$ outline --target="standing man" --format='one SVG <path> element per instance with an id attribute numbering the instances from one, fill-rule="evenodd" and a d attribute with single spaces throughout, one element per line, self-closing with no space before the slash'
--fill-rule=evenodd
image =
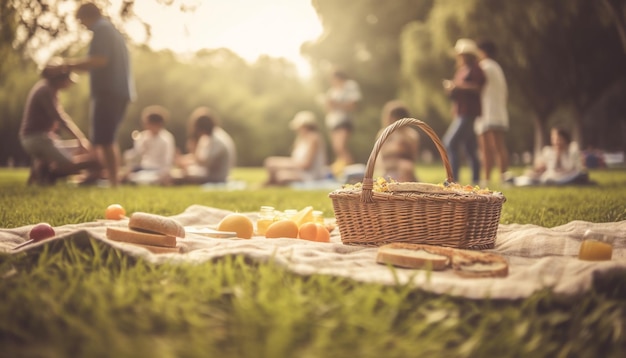
<path id="1" fill-rule="evenodd" d="M 326 115 L 325 122 L 330 134 L 331 145 L 335 156 L 334 162 L 331 166 L 335 175 L 339 176 L 342 172 L 345 166 L 353 164 L 354 160 L 348 146 L 349 139 L 354 129 L 354 115 L 357 109 L 357 104 L 362 98 L 360 88 L 358 84 L 355 80 L 350 79 L 346 73 L 340 70 L 336 70 L 332 73 L 331 82 L 331 86 L 327 91 L 325 98 Z"/>
<path id="2" fill-rule="evenodd" d="M 109 20 L 103 17 L 99 8 L 94 3 L 85 3 L 79 7 L 76 13 L 76 18 L 93 33 L 87 57 L 82 59 L 68 60 L 65 66 L 67 70 L 89 71 L 90 77 L 91 106 L 90 110 L 92 143 L 106 173 L 111 186 L 116 187 L 119 181 L 118 172 L 120 161 L 119 147 L 116 142 L 116 133 L 125 113 L 128 103 L 134 99 L 134 87 L 132 82 L 129 55 L 123 35 L 117 30 Z M 86 179 L 85 183 L 94 182 L 99 178 L 94 174 Z"/>
<path id="3" fill-rule="evenodd" d="M 483 40 L 478 42 L 480 65 L 486 77 L 486 83 L 481 95 L 482 115 L 476 119 L 475 128 L 478 138 L 478 142 L 483 164 L 485 182 L 489 183 L 494 162 L 498 164 L 502 183 L 511 177 L 508 169 L 509 161 L 507 148 L 505 142 L 505 134 L 509 127 L 509 119 L 507 107 L 508 88 L 506 80 L 501 67 L 493 58 L 497 49 L 494 43 L 488 40 Z"/>

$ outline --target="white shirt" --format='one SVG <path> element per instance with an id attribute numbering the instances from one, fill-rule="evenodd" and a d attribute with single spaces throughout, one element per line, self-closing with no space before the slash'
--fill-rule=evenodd
<path id="1" fill-rule="evenodd" d="M 142 131 L 134 142 L 134 149 L 140 158 L 140 166 L 142 169 L 155 170 L 162 172 L 170 171 L 169 170 L 173 165 L 175 153 L 175 140 L 172 134 L 165 129 L 161 129 L 157 135 L 153 135 L 150 131 L 146 130 Z"/>
<path id="2" fill-rule="evenodd" d="M 359 85 L 353 80 L 346 80 L 341 88 L 332 86 L 327 93 L 327 98 L 334 102 L 345 103 L 356 102 L 360 101 L 362 97 Z M 334 109 L 329 111 L 326 117 L 326 126 L 330 129 L 334 128 L 345 121 L 351 121 L 351 114 L 341 109 Z"/>
<path id="3" fill-rule="evenodd" d="M 507 107 L 508 88 L 504 74 L 499 64 L 491 58 L 486 58 L 480 61 L 480 66 L 484 73 L 486 78 L 486 82 L 481 94 L 481 102 L 482 112 L 481 116 L 476 119 L 475 126 L 476 133 L 480 134 L 491 127 L 496 127 L 508 129 L 509 125 L 509 119 Z"/>
<path id="4" fill-rule="evenodd" d="M 543 148 L 539 161 L 543 163 L 546 167 L 545 172 L 541 175 L 540 180 L 543 182 L 553 181 L 557 182 L 572 178 L 576 176 L 582 172 L 583 166 L 578 145 L 576 142 L 571 142 L 568 148 L 568 150 L 558 155 L 552 146 L 547 146 Z"/>

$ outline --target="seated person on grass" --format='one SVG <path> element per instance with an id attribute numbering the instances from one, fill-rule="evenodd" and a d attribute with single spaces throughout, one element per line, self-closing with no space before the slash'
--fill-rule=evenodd
<path id="1" fill-rule="evenodd" d="M 380 176 L 393 179 L 400 182 L 416 182 L 417 178 L 415 172 L 415 164 L 418 158 L 419 135 L 415 128 L 408 126 L 397 129 L 389 135 L 381 147 L 379 153 L 376 164 L 377 171 L 381 172 Z M 377 139 L 381 135 L 385 128 L 397 121 L 404 118 L 410 117 L 408 110 L 404 104 L 397 100 L 393 100 L 386 103 L 382 110 L 381 129 L 377 135 Z"/>
<path id="2" fill-rule="evenodd" d="M 265 185 L 285 185 L 297 182 L 310 182 L 324 179 L 328 171 L 326 153 L 326 147 L 315 116 L 311 111 L 302 111 L 297 113 L 293 119 L 289 124 L 290 129 L 296 132 L 296 137 L 294 141 L 291 156 L 286 157 L 276 156 L 272 156 L 265 159 L 264 166 L 268 174 L 268 178 Z"/>
<path id="3" fill-rule="evenodd" d="M 70 72 L 59 72 L 46 68 L 41 73 L 42 79 L 35 84 L 29 93 L 25 107 L 19 134 L 21 144 L 24 149 L 33 159 L 28 184 L 47 185 L 54 184 L 56 179 L 79 173 L 83 169 L 95 170 L 100 167 L 96 157 L 90 153 L 91 144 L 83 133 L 64 110 L 58 99 L 58 92 L 71 86 L 76 80 L 76 75 Z M 61 129 L 67 131 L 76 141 L 77 145 L 70 146 L 67 141 L 62 141 L 56 132 Z"/>
<path id="4" fill-rule="evenodd" d="M 190 118 L 189 123 L 189 137 L 187 145 L 188 153 L 177 157 L 175 161 L 177 168 L 171 172 L 172 179 L 174 184 L 194 184 L 217 183 L 225 183 L 229 176 L 232 163 L 228 146 L 220 136 L 215 136 L 213 132 L 216 127 L 217 119 L 216 114 L 210 111 L 203 111 L 202 113 L 194 112 Z"/>
<path id="5" fill-rule="evenodd" d="M 142 112 L 142 123 L 144 130 L 138 133 L 133 135 L 134 142 L 132 148 L 124 153 L 124 158 L 128 167 L 122 181 L 129 181 L 134 183 L 157 184 L 169 184 L 169 173 L 173 166 L 176 149 L 174 136 L 165 128 L 165 124 L 169 119 L 169 112 L 163 106 L 153 105 L 145 108 Z"/>
<path id="6" fill-rule="evenodd" d="M 580 151 L 576 142 L 572 142 L 570 135 L 566 130 L 558 128 L 552 128 L 550 133 L 551 145 L 544 147 L 540 155 L 535 162 L 535 166 L 523 176 L 512 178 L 513 183 L 518 186 L 533 185 L 542 185 L 589 184 L 590 182 L 581 158 Z"/>

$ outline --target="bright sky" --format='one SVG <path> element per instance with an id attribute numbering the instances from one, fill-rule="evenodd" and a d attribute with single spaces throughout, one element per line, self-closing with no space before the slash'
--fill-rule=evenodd
<path id="1" fill-rule="evenodd" d="M 135 10 L 144 20 L 152 25 L 152 38 L 149 44 L 155 49 L 167 48 L 179 52 L 195 51 L 200 49 L 227 47 L 248 61 L 255 61 L 262 53 L 275 57 L 283 57 L 296 64 L 301 74 L 306 75 L 311 72 L 307 63 L 300 55 L 299 49 L 303 42 L 316 39 L 322 34 L 322 28 L 310 0 L 199 0 L 197 10 L 192 13 L 179 13 L 175 7 L 167 7 L 159 5 L 154 0 L 135 2 Z"/>

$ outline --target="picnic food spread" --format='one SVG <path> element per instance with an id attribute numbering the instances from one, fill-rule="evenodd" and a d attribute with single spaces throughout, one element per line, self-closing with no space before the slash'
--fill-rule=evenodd
<path id="1" fill-rule="evenodd" d="M 185 238 L 185 230 L 176 220 L 159 215 L 141 212 L 136 212 L 131 215 L 127 228 L 107 227 L 106 232 L 106 237 L 115 241 L 129 243 L 143 247 L 154 253 L 159 253 L 180 252 L 180 248 L 177 245 L 177 238 Z"/>
<path id="2" fill-rule="evenodd" d="M 376 261 L 381 264 L 388 264 L 404 268 L 417 269 L 431 269 L 436 271 L 440 271 L 450 269 L 459 276 L 466 277 L 506 277 L 508 274 L 508 262 L 501 256 L 496 254 L 465 250 L 422 244 L 398 243 L 394 243 L 378 247 Z"/>

